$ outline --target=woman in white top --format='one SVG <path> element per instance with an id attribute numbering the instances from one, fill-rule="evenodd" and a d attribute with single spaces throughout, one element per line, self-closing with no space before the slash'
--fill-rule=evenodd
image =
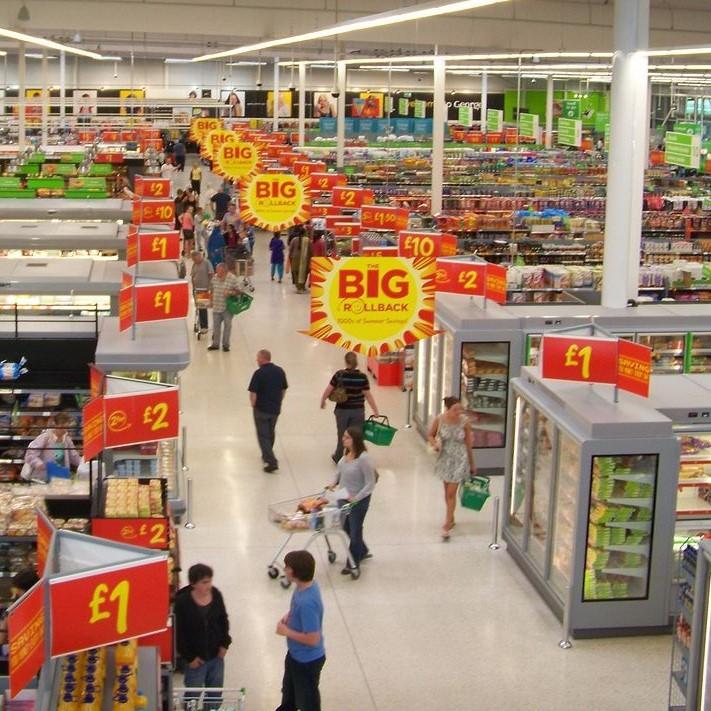
<path id="1" fill-rule="evenodd" d="M 347 501 L 352 504 L 343 526 L 350 539 L 350 554 L 352 567 L 348 563 L 340 573 L 347 575 L 352 574 L 354 569 L 358 569 L 361 561 L 372 556 L 363 538 L 363 526 L 375 485 L 375 469 L 367 454 L 361 428 L 347 427 L 342 438 L 345 453 L 338 462 L 336 479 L 328 488 L 333 489 L 340 487 L 345 488 L 348 493 Z"/>

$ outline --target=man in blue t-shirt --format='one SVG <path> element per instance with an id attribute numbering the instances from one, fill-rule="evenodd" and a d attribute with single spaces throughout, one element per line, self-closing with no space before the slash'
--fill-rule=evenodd
<path id="1" fill-rule="evenodd" d="M 289 552 L 284 559 L 285 573 L 289 581 L 295 583 L 296 589 L 292 596 L 290 610 L 277 624 L 276 633 L 287 638 L 287 651 L 282 688 L 282 702 L 276 711 L 321 711 L 321 705 L 319 687 L 320 675 L 326 658 L 322 631 L 323 615 L 323 606 L 319 586 L 313 579 L 315 568 L 315 560 L 307 550 Z"/>

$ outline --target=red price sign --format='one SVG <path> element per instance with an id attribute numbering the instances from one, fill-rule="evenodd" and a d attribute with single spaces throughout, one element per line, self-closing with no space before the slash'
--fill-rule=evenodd
<path id="1" fill-rule="evenodd" d="M 180 233 L 176 231 L 154 232 L 129 233 L 127 240 L 127 264 L 130 268 L 139 262 L 168 261 L 179 261 L 181 249 L 180 240 Z"/>
<path id="2" fill-rule="evenodd" d="M 489 263 L 486 264 L 486 279 L 485 296 L 496 303 L 501 304 L 506 303 L 507 297 L 507 268 L 503 266 Z"/>
<path id="3" fill-rule="evenodd" d="M 83 455 L 86 462 L 95 458 L 103 451 L 104 445 L 104 410 L 103 397 L 96 397 L 88 402 L 83 408 L 82 412 L 83 430 Z"/>
<path id="4" fill-rule="evenodd" d="M 102 133 L 102 142 L 119 142 L 120 138 L 119 132 L 114 130 L 103 130 Z"/>
<path id="5" fill-rule="evenodd" d="M 290 167 L 296 163 L 303 156 L 299 153 L 293 152 L 282 152 L 279 156 L 278 160 L 281 166 L 286 167 Z"/>
<path id="6" fill-rule="evenodd" d="M 159 152 L 163 150 L 163 143 L 162 139 L 158 138 L 145 138 L 140 140 L 140 148 L 142 152 L 144 152 L 151 148 Z"/>
<path id="7" fill-rule="evenodd" d="M 48 517 L 39 509 L 37 509 L 36 517 L 37 531 L 37 573 L 39 577 L 43 576 L 51 542 L 55 529 L 54 525 Z"/>
<path id="8" fill-rule="evenodd" d="M 117 152 L 98 152 L 95 158 L 95 163 L 122 164 L 124 159 L 123 153 Z"/>
<path id="9" fill-rule="evenodd" d="M 324 217 L 333 216 L 341 216 L 341 211 L 339 207 L 332 205 L 321 204 L 317 205 L 312 205 L 311 212 L 312 218 Z"/>
<path id="10" fill-rule="evenodd" d="M 542 376 L 548 378 L 586 382 L 617 384 L 617 339 L 544 335 L 542 341 Z"/>
<path id="11" fill-rule="evenodd" d="M 309 177 L 309 185 L 311 189 L 322 191 L 329 191 L 338 186 L 346 185 L 346 177 L 344 174 L 334 173 L 311 173 Z"/>
<path id="12" fill-rule="evenodd" d="M 298 161 L 293 162 L 292 167 L 293 171 L 297 176 L 302 178 L 311 176 L 314 173 L 326 173 L 326 164 L 322 162 L 302 161 Z"/>
<path id="13" fill-rule="evenodd" d="M 55 657 L 161 631 L 166 628 L 168 615 L 168 569 L 165 554 L 151 559 L 122 564 L 91 573 L 78 573 L 50 580 L 51 657 Z M 71 616 L 65 613 L 71 609 Z"/>
<path id="14" fill-rule="evenodd" d="M 92 523 L 92 535 L 110 540 L 153 549 L 168 549 L 169 537 L 168 519 L 162 519 L 151 518 L 147 519 L 121 518 L 93 518 Z"/>
<path id="15" fill-rule="evenodd" d="M 359 208 L 363 205 L 372 203 L 374 199 L 374 195 L 372 190 L 348 187 L 337 186 L 333 188 L 332 200 L 334 205 L 341 207 L 354 209 Z"/>
<path id="16" fill-rule="evenodd" d="M 436 291 L 476 296 L 484 296 L 486 287 L 486 263 L 481 263 L 465 261 L 445 260 L 437 260 L 435 277 Z"/>
<path id="17" fill-rule="evenodd" d="M 79 144 L 93 143 L 97 134 L 93 131 L 77 131 L 77 140 Z"/>
<path id="18" fill-rule="evenodd" d="M 415 232 L 406 231 L 400 233 L 398 242 L 399 250 L 399 256 L 410 258 L 419 257 L 428 257 L 451 256 L 456 255 L 457 247 L 457 241 L 455 236 L 450 234 L 437 233 Z"/>
<path id="19" fill-rule="evenodd" d="M 120 333 L 131 327 L 133 323 L 133 289 L 132 285 L 124 283 L 122 278 L 122 287 L 119 292 L 119 327 Z"/>
<path id="20" fill-rule="evenodd" d="M 138 134 L 136 130 L 122 130 L 120 133 L 120 138 L 121 142 L 136 142 Z"/>
<path id="21" fill-rule="evenodd" d="M 143 392 L 120 395 L 108 395 L 103 398 L 104 412 L 104 447 L 109 448 L 118 447 L 179 437 L 179 399 L 177 386 Z"/>
<path id="22" fill-rule="evenodd" d="M 334 236 L 341 237 L 350 237 L 359 235 L 361 231 L 361 227 L 360 223 L 354 222 L 347 222 L 335 221 L 330 228 L 327 222 L 327 229 L 329 229 L 333 232 Z"/>
<path id="23" fill-rule="evenodd" d="M 172 199 L 142 199 L 133 202 L 132 213 L 132 222 L 137 225 L 144 224 L 173 224 L 175 216 L 175 205 Z"/>
<path id="24" fill-rule="evenodd" d="M 652 349 L 646 346 L 622 339 L 619 339 L 618 346 L 617 384 L 620 389 L 648 398 L 650 381 Z"/>
<path id="25" fill-rule="evenodd" d="M 361 256 L 376 257 L 398 257 L 398 247 L 393 246 L 379 247 L 364 247 L 361 248 Z"/>
<path id="26" fill-rule="evenodd" d="M 361 212 L 361 224 L 364 229 L 383 230 L 394 231 L 398 232 L 407 229 L 409 221 L 409 211 L 403 208 L 376 206 L 371 206 L 367 205 L 362 207 Z"/>
<path id="27" fill-rule="evenodd" d="M 45 581 L 41 580 L 31 588 L 29 592 L 10 608 L 8 615 L 9 667 L 10 698 L 14 698 L 35 677 L 45 660 L 45 614 L 44 609 Z M 69 617 L 65 613 L 65 620 Z"/>
<path id="28" fill-rule="evenodd" d="M 146 128 L 142 128 L 137 131 L 142 139 L 146 139 L 153 140 L 160 139 L 160 129 Z"/>
<path id="29" fill-rule="evenodd" d="M 134 289 L 134 297 L 136 304 L 135 313 L 136 323 L 142 323 L 180 318 L 184 318 L 188 315 L 189 301 L 189 286 L 187 281 L 166 282 L 146 285 L 137 285 Z"/>
<path id="30" fill-rule="evenodd" d="M 143 197 L 156 198 L 169 198 L 171 193 L 171 187 L 170 180 L 165 178 L 156 178 L 137 175 L 134 182 L 134 190 L 135 194 Z"/>

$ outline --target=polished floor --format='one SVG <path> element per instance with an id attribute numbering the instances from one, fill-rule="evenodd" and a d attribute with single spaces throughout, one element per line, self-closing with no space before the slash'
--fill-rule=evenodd
<path id="1" fill-rule="evenodd" d="M 325 604 L 325 639 L 327 655 L 321 686 L 324 711 L 467 711 L 471 710 L 572 711 L 659 711 L 666 709 L 671 643 L 670 636 L 576 641 L 572 650 L 559 650 L 560 625 L 504 549 L 490 551 L 491 505 L 479 513 L 460 510 L 451 542 L 443 544 L 437 535 L 443 519 L 442 485 L 432 476 L 433 463 L 415 429 L 404 429 L 405 397 L 397 388 L 373 388 L 380 409 L 400 428 L 391 448 L 370 448 L 381 475 L 366 522 L 366 538 L 375 557 L 364 563 L 358 582 L 340 575 L 342 559 L 330 566 L 322 540 L 316 545 L 317 577 Z M 281 286 L 268 278 L 267 235 L 259 233 L 256 246 L 255 300 L 251 309 L 235 319 L 231 353 L 207 352 L 207 340 L 193 341 L 192 364 L 182 377 L 184 421 L 188 428 L 188 462 L 194 486 L 194 530 L 180 529 L 183 571 L 197 561 L 215 568 L 215 583 L 225 596 L 234 641 L 227 657 L 226 687 L 247 687 L 247 711 L 270 711 L 278 706 L 285 642 L 275 634 L 276 623 L 288 608 L 290 594 L 267 576 L 267 565 L 283 541 L 283 533 L 268 522 L 267 505 L 313 493 L 330 480 L 335 470 L 330 456 L 336 440 L 332 408 L 319 409 L 320 395 L 332 372 L 342 365 L 343 352 L 298 333 L 308 324 L 308 296 L 296 294 L 288 278 Z M 277 430 L 278 474 L 263 473 L 246 390 L 260 347 L 272 350 L 274 362 L 285 368 L 290 385 Z M 308 536 L 301 534 L 291 544 L 300 548 Z"/>

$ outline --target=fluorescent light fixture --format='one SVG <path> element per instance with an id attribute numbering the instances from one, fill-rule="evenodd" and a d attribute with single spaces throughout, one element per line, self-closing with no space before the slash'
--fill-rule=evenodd
<path id="1" fill-rule="evenodd" d="M 101 59 L 102 55 L 98 53 L 76 48 L 72 46 L 59 43 L 39 37 L 18 32 L 4 28 L 0 28 L 0 37 L 4 37 L 29 44 L 83 56 L 94 59 Z"/>
<path id="2" fill-rule="evenodd" d="M 696 55 L 711 54 L 711 47 L 707 46 L 702 46 L 700 47 L 685 47 L 665 49 L 652 49 L 645 52 L 646 56 L 685 56 Z"/>
<path id="3" fill-rule="evenodd" d="M 41 53 L 32 53 L 26 52 L 25 55 L 26 58 L 37 59 L 43 59 L 43 54 Z M 52 55 L 52 56 L 48 55 L 46 58 L 49 60 L 53 60 L 57 59 L 57 57 Z"/>
<path id="4" fill-rule="evenodd" d="M 192 62 L 192 60 L 188 58 L 165 58 L 163 63 L 170 64 L 188 63 Z"/>
<path id="5" fill-rule="evenodd" d="M 520 53 L 500 53 L 453 55 L 437 55 L 437 57 L 448 62 L 457 61 L 478 61 L 531 59 L 538 58 L 549 58 L 572 59 L 576 58 L 591 59 L 610 59 L 614 56 L 612 52 L 588 52 L 584 53 L 578 52 L 532 52 Z M 382 65 L 391 63 L 407 64 L 418 62 L 425 64 L 433 62 L 435 55 L 420 55 L 416 56 L 384 58 L 366 58 L 343 60 L 346 65 L 359 64 L 357 65 L 371 64 Z"/>
<path id="6" fill-rule="evenodd" d="M 357 71 L 367 71 L 380 72 L 384 73 L 391 72 L 398 73 L 396 72 L 405 73 L 409 73 L 411 69 L 404 67 L 363 67 L 356 70 Z"/>
<path id="7" fill-rule="evenodd" d="M 259 61 L 237 61 L 235 62 L 230 62 L 226 63 L 226 66 L 266 66 L 269 62 Z M 191 58 L 190 60 L 183 60 L 192 62 Z"/>
<path id="8" fill-rule="evenodd" d="M 99 61 L 115 61 L 113 62 L 121 61 L 124 59 L 123 58 L 119 56 L 105 56 L 107 55 L 99 57 Z"/>
<path id="9" fill-rule="evenodd" d="M 336 24 L 330 27 L 298 35 L 270 40 L 225 51 L 196 57 L 193 61 L 204 61 L 242 54 L 246 54 L 274 47 L 289 45 L 331 37 L 374 28 L 379 28 L 410 21 L 432 17 L 462 12 L 507 1 L 508 0 L 457 0 L 453 2 L 443 3 L 439 0 L 406 7 Z"/>

